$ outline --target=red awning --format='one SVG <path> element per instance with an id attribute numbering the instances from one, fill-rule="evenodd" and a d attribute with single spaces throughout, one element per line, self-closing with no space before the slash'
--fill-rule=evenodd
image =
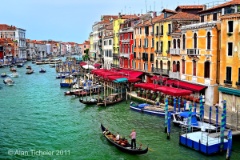
<path id="1" fill-rule="evenodd" d="M 154 75 L 156 76 L 151 77 L 151 80 L 159 81 L 160 80 L 165 81 L 169 78 L 167 77 L 162 76 L 158 76 Z"/>
<path id="2" fill-rule="evenodd" d="M 100 68 L 101 64 L 97 63 L 96 62 L 93 66 L 96 68 Z"/>
<path id="3" fill-rule="evenodd" d="M 181 81 L 177 81 L 173 83 L 173 86 L 182 88 L 190 90 L 195 92 L 199 92 L 207 87 L 205 86 L 199 85 L 191 83 Z"/>
<path id="4" fill-rule="evenodd" d="M 192 92 L 193 91 L 181 89 L 172 87 L 165 86 L 161 86 L 157 88 L 156 87 L 156 91 L 159 91 L 165 94 L 173 96 L 181 96 L 190 95 Z"/>
<path id="5" fill-rule="evenodd" d="M 157 88 L 161 86 L 156 84 L 150 83 L 138 83 L 133 85 L 136 87 L 141 88 L 149 90 L 151 90 L 155 91 L 156 87 Z"/>

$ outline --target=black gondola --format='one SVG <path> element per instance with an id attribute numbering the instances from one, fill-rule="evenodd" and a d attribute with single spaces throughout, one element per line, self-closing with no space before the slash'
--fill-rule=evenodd
<path id="1" fill-rule="evenodd" d="M 105 127 L 101 124 L 101 129 L 103 134 L 106 139 L 120 150 L 126 153 L 133 154 L 144 154 L 148 152 L 148 147 L 145 149 L 138 148 L 136 149 L 131 149 L 131 145 L 127 142 L 123 145 L 124 144 L 120 144 L 116 141 L 114 141 L 111 137 L 114 135 L 110 133 L 112 132 L 105 132 L 107 131 Z"/>
<path id="2" fill-rule="evenodd" d="M 96 104 L 102 101 L 102 99 L 93 99 L 87 100 L 79 99 L 80 102 L 87 105 L 91 105 Z"/>
<path id="3" fill-rule="evenodd" d="M 115 94 L 111 94 L 107 97 L 101 102 L 97 103 L 97 106 L 106 106 L 115 104 L 120 102 L 124 100 L 123 98 L 119 97 L 119 95 L 114 93 Z"/>

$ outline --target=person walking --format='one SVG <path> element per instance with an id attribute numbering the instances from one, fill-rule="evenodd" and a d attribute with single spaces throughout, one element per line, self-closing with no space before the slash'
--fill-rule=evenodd
<path id="1" fill-rule="evenodd" d="M 131 139 L 131 149 L 134 149 L 132 148 L 136 149 L 136 131 L 133 129 L 130 135 Z"/>

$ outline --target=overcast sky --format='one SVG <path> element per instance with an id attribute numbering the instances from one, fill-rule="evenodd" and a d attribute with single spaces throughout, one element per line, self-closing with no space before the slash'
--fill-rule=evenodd
<path id="1" fill-rule="evenodd" d="M 116 15 L 120 12 L 129 14 L 146 13 L 146 11 L 153 10 L 157 11 L 158 15 L 163 8 L 174 9 L 179 5 L 204 4 L 215 1 L 213 0 L 144 0 L 1 0 L 0 3 L 1 8 L 0 11 L 0 23 L 3 24 L 13 25 L 26 30 L 26 38 L 34 39 L 39 40 L 47 40 L 49 39 L 66 42 L 74 42 L 81 43 L 88 39 L 89 34 L 92 30 L 92 26 L 96 21 L 100 21 L 101 15 L 111 14 Z"/>

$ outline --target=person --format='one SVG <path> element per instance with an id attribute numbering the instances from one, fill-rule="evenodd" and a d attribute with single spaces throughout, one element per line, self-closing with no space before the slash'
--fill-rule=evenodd
<path id="1" fill-rule="evenodd" d="M 131 149 L 134 149 L 132 148 L 136 149 L 136 131 L 133 129 L 130 135 L 131 139 Z"/>
<path id="2" fill-rule="evenodd" d="M 220 107 L 219 106 L 218 101 L 215 105 L 216 108 Z"/>
<path id="3" fill-rule="evenodd" d="M 120 139 L 120 136 L 118 132 L 117 131 L 116 140 L 117 141 L 121 140 Z"/>

